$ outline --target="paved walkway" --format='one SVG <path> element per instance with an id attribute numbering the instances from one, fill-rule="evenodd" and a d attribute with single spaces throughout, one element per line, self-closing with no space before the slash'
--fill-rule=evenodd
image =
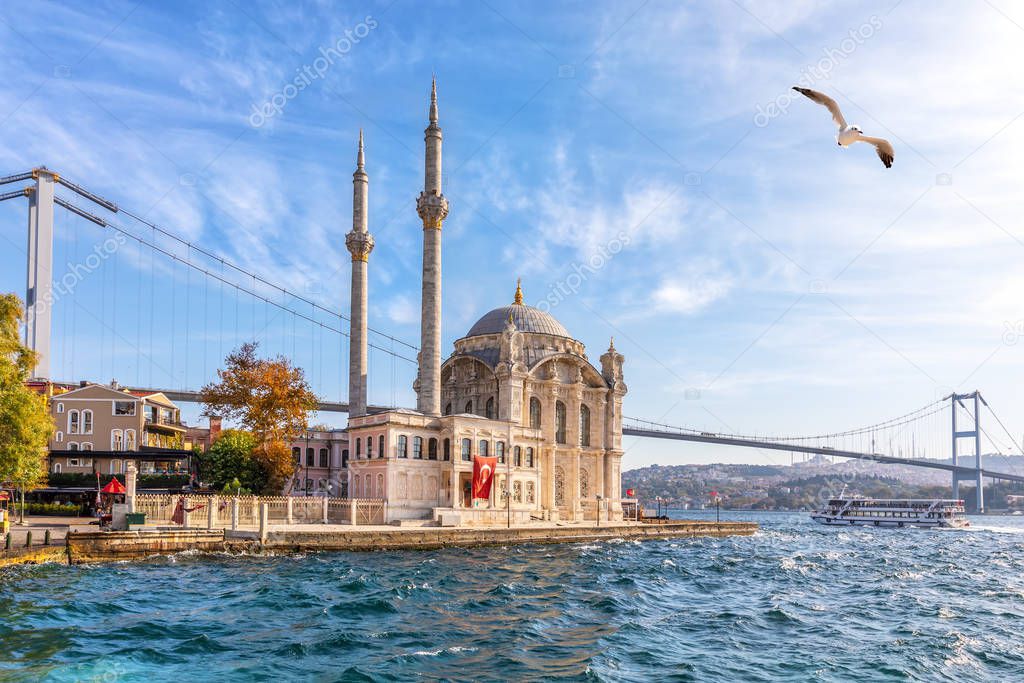
<path id="1" fill-rule="evenodd" d="M 62 543 L 66 536 L 69 525 L 85 525 L 94 520 L 83 517 L 69 517 L 35 516 L 28 515 L 24 526 L 16 525 L 16 520 L 12 520 L 10 531 L 12 535 L 12 547 L 20 547 L 24 546 L 26 535 L 31 529 L 33 540 L 33 545 L 42 545 L 46 530 L 51 531 L 51 544 Z"/>

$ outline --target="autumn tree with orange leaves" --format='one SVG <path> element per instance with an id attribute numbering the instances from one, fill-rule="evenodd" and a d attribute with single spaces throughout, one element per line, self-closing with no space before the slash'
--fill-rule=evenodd
<path id="1" fill-rule="evenodd" d="M 252 342 L 244 344 L 226 358 L 224 369 L 217 371 L 219 381 L 205 385 L 201 391 L 204 417 L 220 416 L 237 422 L 255 437 L 257 445 L 253 455 L 268 474 L 267 493 L 279 494 L 287 481 L 293 476 L 296 467 L 286 442 L 293 440 L 306 430 L 309 413 L 316 410 L 319 400 L 309 387 L 302 369 L 292 365 L 291 361 L 283 356 L 267 359 L 257 357 L 258 343 Z"/>

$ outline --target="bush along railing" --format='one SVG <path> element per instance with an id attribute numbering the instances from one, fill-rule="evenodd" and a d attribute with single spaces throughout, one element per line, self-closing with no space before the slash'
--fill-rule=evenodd
<path id="1" fill-rule="evenodd" d="M 25 514 L 31 515 L 54 516 L 81 516 L 87 514 L 87 510 L 82 505 L 71 503 L 49 503 L 29 502 L 24 505 Z M 22 504 L 18 503 L 12 506 L 12 513 L 20 513 L 22 509 Z"/>

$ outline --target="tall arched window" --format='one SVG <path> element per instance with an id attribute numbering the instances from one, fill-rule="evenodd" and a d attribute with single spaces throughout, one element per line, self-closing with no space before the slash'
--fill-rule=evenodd
<path id="1" fill-rule="evenodd" d="M 590 436 L 591 428 L 591 416 L 589 407 L 581 404 L 580 409 L 579 440 L 580 447 L 589 447 L 591 442 Z"/>
<path id="2" fill-rule="evenodd" d="M 445 407 L 444 414 L 445 415 L 451 415 L 452 407 L 452 406 L 451 402 L 448 402 Z"/>
<path id="3" fill-rule="evenodd" d="M 471 440 L 468 438 L 463 438 L 461 445 L 461 459 L 466 462 L 471 461 Z"/>
<path id="4" fill-rule="evenodd" d="M 57 413 L 59 414 L 64 413 L 64 404 L 62 403 L 57 403 Z"/>
<path id="5" fill-rule="evenodd" d="M 423 439 L 419 436 L 415 436 L 413 439 L 413 459 L 422 459 L 423 455 L 422 451 L 423 445 Z"/>
<path id="6" fill-rule="evenodd" d="M 473 405 L 471 400 L 466 403 L 464 413 L 471 414 L 473 411 Z"/>
<path id="7" fill-rule="evenodd" d="M 486 440 L 480 440 L 479 445 L 479 450 L 478 452 L 480 456 L 485 457 L 489 456 L 489 442 Z"/>
<path id="8" fill-rule="evenodd" d="M 437 460 L 438 455 L 437 450 L 438 442 L 436 438 L 430 438 L 428 442 L 428 460 Z"/>
<path id="9" fill-rule="evenodd" d="M 489 397 L 486 402 L 485 407 L 485 417 L 489 419 L 494 419 L 494 397 Z"/>
<path id="10" fill-rule="evenodd" d="M 505 463 L 505 443 L 502 441 L 497 441 L 495 445 L 495 454 L 497 458 L 498 463 Z"/>
<path id="11" fill-rule="evenodd" d="M 380 435 L 378 439 L 378 458 L 385 458 L 386 456 L 385 443 L 385 439 L 384 435 Z"/>
<path id="12" fill-rule="evenodd" d="M 82 434 L 92 434 L 93 430 L 93 411 L 88 409 L 82 411 Z"/>
<path id="13" fill-rule="evenodd" d="M 408 458 L 407 441 L 407 436 L 403 435 L 399 435 L 397 440 L 396 453 L 397 457 L 402 458 Z"/>
<path id="14" fill-rule="evenodd" d="M 356 459 L 360 459 L 362 456 L 362 443 L 361 439 L 357 437 L 355 440 L 355 455 Z"/>
<path id="15" fill-rule="evenodd" d="M 68 412 L 68 434 L 78 434 L 80 429 L 80 414 L 78 410 L 72 410 Z"/>
<path id="16" fill-rule="evenodd" d="M 566 409 L 565 404 L 561 401 L 557 401 L 555 407 L 555 433 L 556 443 L 562 444 L 566 444 Z"/>
<path id="17" fill-rule="evenodd" d="M 372 459 L 373 441 L 373 437 L 369 435 L 366 439 L 366 455 L 367 459 Z"/>
<path id="18" fill-rule="evenodd" d="M 122 430 L 111 430 L 111 450 L 115 451 L 119 451 L 123 450 L 123 434 Z"/>
<path id="19" fill-rule="evenodd" d="M 329 457 L 327 448 L 319 448 L 319 467 L 324 468 L 329 468 Z"/>
<path id="20" fill-rule="evenodd" d="M 513 460 L 512 464 L 516 467 L 522 467 L 521 446 L 515 446 L 513 456 Z"/>
<path id="21" fill-rule="evenodd" d="M 306 467 L 315 467 L 315 452 L 313 447 L 307 447 L 306 452 Z"/>
<path id="22" fill-rule="evenodd" d="M 377 478 L 377 482 L 376 497 L 381 498 L 385 498 L 384 483 L 384 478 L 382 473 L 378 473 Z"/>
<path id="23" fill-rule="evenodd" d="M 70 451 L 78 451 L 79 449 L 79 444 L 76 442 L 69 442 L 67 445 L 67 450 Z"/>
<path id="24" fill-rule="evenodd" d="M 130 451 L 134 451 L 137 449 L 136 438 L 136 430 L 130 429 L 125 431 L 125 450 Z"/>
<path id="25" fill-rule="evenodd" d="M 542 412 L 540 400 L 536 397 L 531 397 L 529 405 L 530 427 L 536 429 L 540 429 L 541 427 Z"/>
<path id="26" fill-rule="evenodd" d="M 451 442 L 449 438 L 445 438 L 443 442 L 443 448 L 442 457 L 444 461 L 450 461 L 451 455 Z"/>
<path id="27" fill-rule="evenodd" d="M 298 447 L 292 447 L 292 454 L 293 462 L 296 466 L 301 464 L 301 449 Z"/>
<path id="28" fill-rule="evenodd" d="M 348 468 L 349 453 L 349 449 L 343 449 L 342 452 L 342 465 L 341 463 L 342 468 Z"/>
<path id="29" fill-rule="evenodd" d="M 527 447 L 526 452 L 526 467 L 531 468 L 534 466 L 534 451 L 533 447 Z"/>

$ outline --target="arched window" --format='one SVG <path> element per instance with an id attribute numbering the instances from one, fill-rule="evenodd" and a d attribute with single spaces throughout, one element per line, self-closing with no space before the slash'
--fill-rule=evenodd
<path id="1" fill-rule="evenodd" d="M 64 404 L 62 403 L 57 403 L 57 407 L 56 410 L 58 414 L 64 413 Z"/>
<path id="2" fill-rule="evenodd" d="M 535 502 L 535 485 L 533 481 L 528 481 L 526 488 L 526 502 L 531 504 Z"/>
<path id="3" fill-rule="evenodd" d="M 93 411 L 87 409 L 82 411 L 82 434 L 92 434 L 93 430 Z"/>
<path id="4" fill-rule="evenodd" d="M 531 468 L 534 466 L 534 449 L 531 447 L 527 447 L 526 452 L 526 467 Z"/>
<path id="5" fill-rule="evenodd" d="M 531 397 L 529 407 L 530 427 L 536 429 L 540 429 L 541 427 L 542 414 L 541 401 L 536 397 Z"/>
<path id="6" fill-rule="evenodd" d="M 473 405 L 471 400 L 466 403 L 466 404 L 464 412 L 467 413 L 471 414 L 473 411 Z"/>
<path id="7" fill-rule="evenodd" d="M 343 449 L 342 452 L 342 465 L 341 463 L 342 468 L 347 468 L 348 464 L 349 456 L 349 449 Z"/>
<path id="8" fill-rule="evenodd" d="M 400 458 L 408 458 L 407 442 L 408 440 L 406 435 L 399 435 L 398 437 L 396 449 L 396 456 Z"/>
<path id="9" fill-rule="evenodd" d="M 579 443 L 580 447 L 589 447 L 591 442 L 590 434 L 591 430 L 591 416 L 589 407 L 581 404 L 580 408 Z"/>
<path id="10" fill-rule="evenodd" d="M 93 450 L 91 442 L 85 442 L 80 444 L 80 447 L 82 451 L 91 451 Z"/>
<path id="11" fill-rule="evenodd" d="M 565 404 L 561 401 L 556 401 L 555 410 L 555 435 L 556 443 L 561 444 L 566 444 L 566 409 Z"/>
<path id="12" fill-rule="evenodd" d="M 445 407 L 444 411 L 444 415 L 451 415 L 452 407 L 452 406 L 451 402 L 448 402 Z"/>
<path id="13" fill-rule="evenodd" d="M 430 438 L 428 442 L 428 460 L 437 460 L 438 455 L 437 450 L 438 442 L 436 438 Z"/>
<path id="14" fill-rule="evenodd" d="M 498 463 L 505 463 L 505 444 L 502 440 L 495 443 L 495 454 L 497 458 Z"/>
<path id="15" fill-rule="evenodd" d="M 385 442 L 385 438 L 383 434 L 378 437 L 378 458 L 386 458 Z"/>
<path id="16" fill-rule="evenodd" d="M 123 440 L 123 434 L 122 430 L 116 429 L 111 431 L 111 450 L 115 451 L 119 451 L 123 450 L 124 443 Z"/>
<path id="17" fill-rule="evenodd" d="M 367 459 L 372 459 L 373 441 L 373 437 L 369 435 L 366 439 L 366 455 Z"/>
<path id="18" fill-rule="evenodd" d="M 306 467 L 315 467 L 315 450 L 311 447 L 307 447 L 306 452 Z"/>
<path id="19" fill-rule="evenodd" d="M 57 474 L 61 473 L 61 463 L 54 463 L 54 473 L 58 473 Z"/>
<path id="20" fill-rule="evenodd" d="M 461 459 L 466 462 L 471 461 L 471 440 L 468 438 L 463 438 L 461 445 Z"/>
<path id="21" fill-rule="evenodd" d="M 371 498 L 375 496 L 373 496 L 371 475 L 367 473 L 364 477 L 364 483 L 365 495 L 367 498 Z"/>
<path id="22" fill-rule="evenodd" d="M 512 464 L 516 467 L 522 467 L 521 451 L 521 447 L 515 445 L 514 452 L 513 462 Z"/>
<path id="23" fill-rule="evenodd" d="M 443 442 L 443 448 L 442 457 L 444 461 L 450 461 L 451 455 L 451 443 L 449 438 L 445 438 Z"/>
<path id="24" fill-rule="evenodd" d="M 329 468 L 329 456 L 327 448 L 319 448 L 319 466 L 322 468 Z"/>
<path id="25" fill-rule="evenodd" d="M 292 454 L 293 462 L 296 466 L 301 464 L 301 449 L 298 447 L 292 447 Z"/>
<path id="26" fill-rule="evenodd" d="M 59 443 L 64 441 L 63 440 L 64 436 L 63 432 L 59 431 L 58 430 L 55 434 L 55 442 Z"/>
<path id="27" fill-rule="evenodd" d="M 136 437 L 136 433 L 134 429 L 129 429 L 124 431 L 125 437 L 125 450 L 129 451 L 133 451 L 137 450 Z"/>
<path id="28" fill-rule="evenodd" d="M 487 457 L 489 454 L 489 442 L 486 440 L 480 440 L 478 454 L 483 457 Z"/>
<path id="29" fill-rule="evenodd" d="M 413 440 L 413 459 L 422 459 L 423 455 L 422 451 L 423 439 L 419 436 L 415 436 Z"/>
<path id="30" fill-rule="evenodd" d="M 69 442 L 67 445 L 67 450 L 70 451 L 78 451 L 79 449 L 79 444 L 76 442 Z"/>
<path id="31" fill-rule="evenodd" d="M 68 412 L 68 434 L 78 434 L 80 429 L 80 414 L 78 410 L 72 410 Z"/>
<path id="32" fill-rule="evenodd" d="M 377 483 L 376 498 L 385 498 L 384 483 L 384 478 L 382 473 L 378 473 L 377 478 Z"/>
<path id="33" fill-rule="evenodd" d="M 362 443 L 361 439 L 357 437 L 355 440 L 355 455 L 356 459 L 360 459 L 362 455 Z"/>
<path id="34" fill-rule="evenodd" d="M 489 419 L 494 419 L 494 397 L 489 397 L 486 402 L 485 407 L 485 417 Z"/>

